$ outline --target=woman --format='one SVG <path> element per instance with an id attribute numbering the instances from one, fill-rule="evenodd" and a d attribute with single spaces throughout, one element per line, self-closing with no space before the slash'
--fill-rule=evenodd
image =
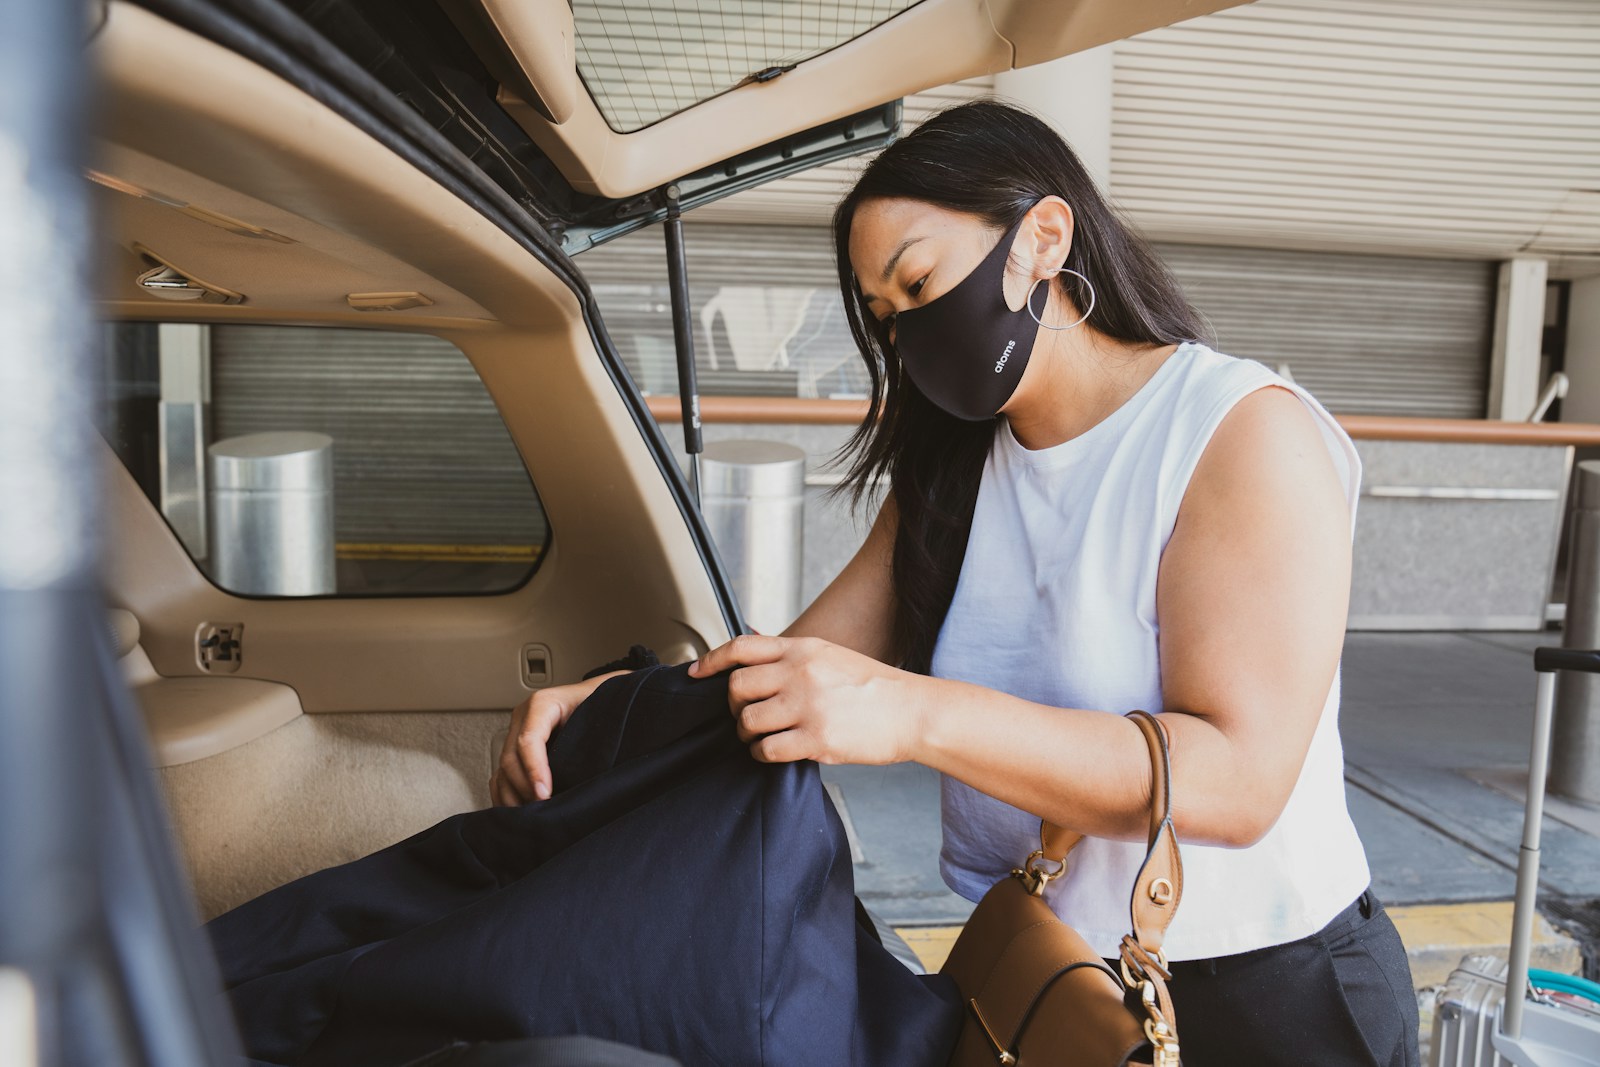
<path id="1" fill-rule="evenodd" d="M 1175 827 L 1183 845 L 1184 897 L 1165 941 L 1185 1064 L 1417 1064 L 1417 1014 L 1406 957 L 1394 928 L 1370 892 L 1366 857 L 1345 805 L 1336 711 L 1360 462 L 1348 438 L 1315 399 L 1257 363 L 1220 354 L 1201 342 L 1201 320 L 1148 247 L 1113 213 L 1069 147 L 1037 117 L 997 102 L 976 102 L 943 111 L 879 154 L 838 206 L 833 223 L 845 309 L 871 378 L 870 416 L 845 445 L 855 455 L 845 485 L 857 502 L 885 474 L 891 485 L 862 549 L 782 636 L 743 635 L 703 655 L 689 670 L 697 676 L 728 670 L 731 710 L 758 760 L 880 764 L 913 759 L 942 773 L 943 878 L 974 901 L 1037 845 L 1040 817 L 1088 835 L 1045 899 L 1104 956 L 1115 957 L 1147 825 L 1148 750 L 1126 710 L 1159 710 L 1171 736 Z M 494 789 L 501 804 L 549 795 L 544 741 L 596 681 L 540 692 L 516 712 Z M 1175 170 L 1201 170 L 1203 160 L 1173 160 Z"/>

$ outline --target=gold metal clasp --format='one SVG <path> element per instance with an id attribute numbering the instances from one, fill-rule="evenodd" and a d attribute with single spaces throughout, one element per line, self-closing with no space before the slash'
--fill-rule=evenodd
<path id="1" fill-rule="evenodd" d="M 1147 1016 L 1144 1025 L 1145 1035 L 1153 1050 L 1152 1067 L 1180 1067 L 1178 1038 L 1173 1026 L 1162 1012 L 1156 981 L 1149 976 L 1142 961 L 1138 964 L 1139 976 L 1135 977 L 1126 950 L 1120 964 L 1125 987 L 1137 986 L 1140 999 Z M 1163 950 L 1158 949 L 1150 958 L 1165 976 L 1169 972 L 1169 966 Z"/>
<path id="2" fill-rule="evenodd" d="M 1152 1067 L 1179 1067 L 1179 1047 L 1177 1037 L 1157 1005 L 1153 982 L 1144 982 L 1141 992 L 1149 1017 L 1144 1022 L 1144 1033 L 1154 1052 Z"/>
<path id="3" fill-rule="evenodd" d="M 1153 1049 L 1152 1067 L 1180 1067 L 1179 1045 L 1175 1034 L 1172 1033 L 1165 1021 L 1158 1022 L 1154 1019 L 1147 1019 L 1144 1028 L 1146 1036 Z"/>
<path id="4" fill-rule="evenodd" d="M 1065 858 L 1059 861 L 1049 861 L 1041 848 L 1030 853 L 1022 868 L 1013 868 L 1011 874 L 1020 879 L 1030 895 L 1041 896 L 1046 885 L 1051 881 L 1064 875 L 1067 869 L 1067 862 Z M 1056 862 L 1055 870 L 1050 870 L 1044 865 L 1049 862 Z"/>

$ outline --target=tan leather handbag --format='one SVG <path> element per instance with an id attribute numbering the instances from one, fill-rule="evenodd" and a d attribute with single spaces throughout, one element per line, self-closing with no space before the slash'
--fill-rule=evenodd
<path id="1" fill-rule="evenodd" d="M 984 895 L 956 942 L 941 972 L 956 980 L 968 1013 L 950 1063 L 951 1067 L 992 1067 L 997 1064 L 1030 1067 L 1113 1067 L 1141 1063 L 1161 1067 L 1179 1067 L 1178 1034 L 1166 982 L 1171 978 L 1161 945 L 1182 893 L 1182 866 L 1171 819 L 1170 762 L 1166 730 L 1156 716 L 1139 710 L 1128 714 L 1146 736 L 1153 767 L 1152 807 L 1147 855 L 1133 886 L 1131 909 L 1132 932 L 1122 939 L 1119 977 L 1074 929 L 1060 921 L 1041 897 L 1046 884 L 1066 873 L 1067 856 L 1083 836 L 1042 821 L 1040 848 Z"/>

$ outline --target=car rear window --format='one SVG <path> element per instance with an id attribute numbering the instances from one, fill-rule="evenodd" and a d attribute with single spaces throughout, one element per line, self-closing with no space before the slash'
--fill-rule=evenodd
<path id="1" fill-rule="evenodd" d="M 608 124 L 618 132 L 634 131 L 731 89 L 761 72 L 802 62 L 847 42 L 916 4 L 916 0 L 861 0 L 857 2 L 818 2 L 814 0 L 695 0 L 687 5 L 677 0 L 573 0 L 579 73 Z"/>

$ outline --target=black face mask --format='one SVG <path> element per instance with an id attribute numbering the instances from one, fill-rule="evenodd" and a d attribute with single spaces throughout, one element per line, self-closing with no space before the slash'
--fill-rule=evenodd
<path id="1" fill-rule="evenodd" d="M 910 378 L 931 402 L 958 418 L 974 422 L 992 418 L 1013 395 L 1028 361 L 1040 327 L 1026 307 L 1013 312 L 1005 302 L 1003 284 L 1006 261 L 1022 219 L 1018 219 L 983 260 L 952 288 L 924 305 L 899 312 L 895 317 L 895 347 Z"/>

